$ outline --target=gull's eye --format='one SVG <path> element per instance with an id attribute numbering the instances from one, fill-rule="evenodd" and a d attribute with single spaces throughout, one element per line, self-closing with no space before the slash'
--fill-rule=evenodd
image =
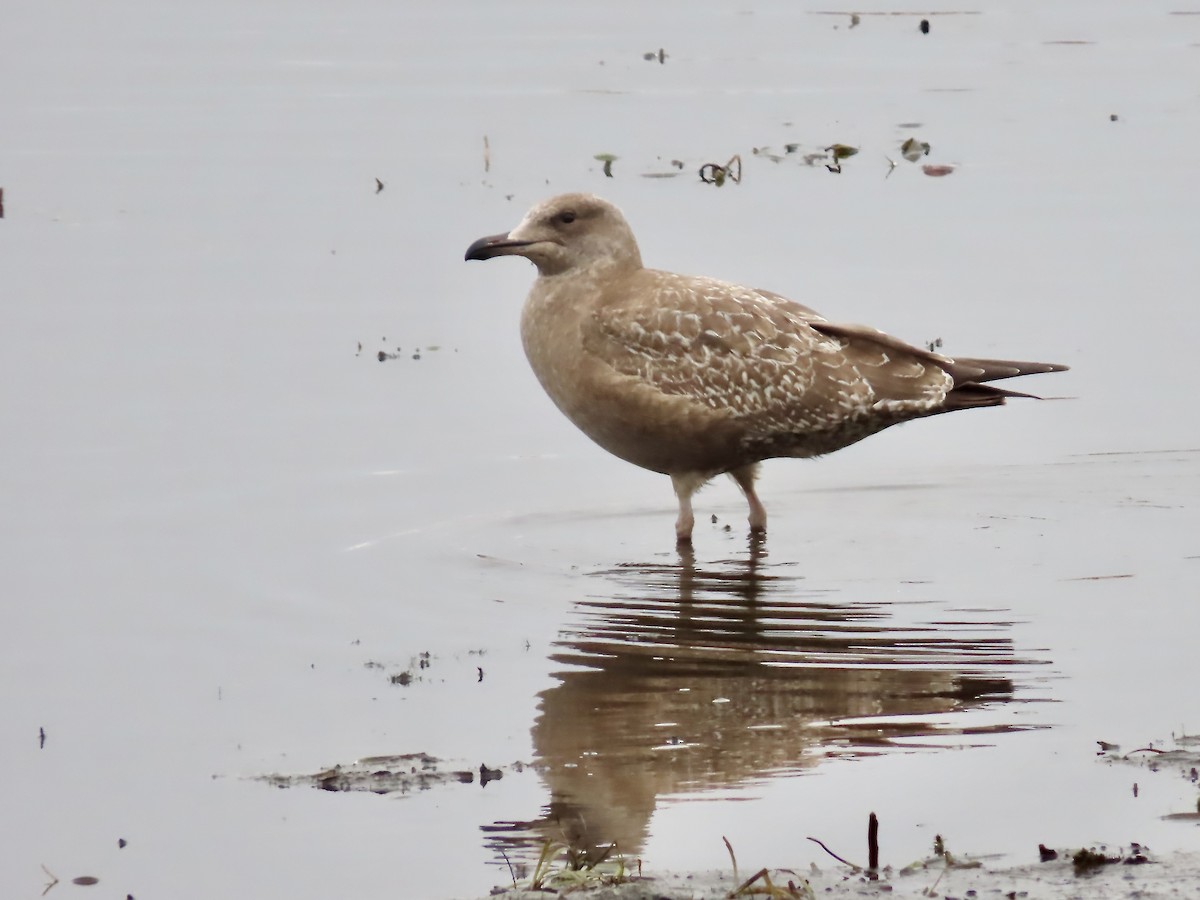
<path id="1" fill-rule="evenodd" d="M 572 224 L 576 219 L 576 212 L 568 210 L 560 213 L 555 217 L 558 222 L 562 224 Z"/>

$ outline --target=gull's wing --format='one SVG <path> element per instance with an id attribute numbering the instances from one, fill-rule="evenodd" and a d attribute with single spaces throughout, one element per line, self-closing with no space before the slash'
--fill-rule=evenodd
<path id="1" fill-rule="evenodd" d="M 923 351 L 867 327 L 831 325 L 811 310 L 778 295 L 713 280 L 651 272 L 652 277 L 628 294 L 637 300 L 601 304 L 585 333 L 585 348 L 618 371 L 669 395 L 682 396 L 743 421 L 750 441 L 776 443 L 851 426 L 863 436 L 895 422 L 936 412 L 954 385 L 949 359 Z"/>

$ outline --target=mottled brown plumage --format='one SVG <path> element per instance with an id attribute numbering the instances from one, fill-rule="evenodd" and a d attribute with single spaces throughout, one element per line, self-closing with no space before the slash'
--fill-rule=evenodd
<path id="1" fill-rule="evenodd" d="M 644 268 L 631 230 L 616 206 L 589 194 L 566 194 L 536 205 L 512 232 L 480 239 L 467 250 L 467 260 L 517 254 L 531 260 L 540 271 L 523 309 L 521 329 L 525 350 L 538 380 L 561 411 L 600 446 L 631 463 L 671 476 L 680 503 L 676 540 L 689 543 L 693 527 L 691 494 L 717 474 L 729 473 L 748 497 L 751 530 L 766 530 L 766 514 L 753 489 L 757 462 L 774 457 L 811 457 L 839 449 L 901 421 L 970 407 L 1002 405 L 1009 396 L 1031 396 L 997 388 L 985 382 L 1026 374 L 1062 371 L 1065 365 L 950 358 L 909 345 L 867 326 L 833 324 L 812 310 L 779 295 L 704 277 L 686 276 Z"/>

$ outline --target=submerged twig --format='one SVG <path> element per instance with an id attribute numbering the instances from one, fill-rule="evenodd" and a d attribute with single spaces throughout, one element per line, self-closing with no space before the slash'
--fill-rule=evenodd
<path id="1" fill-rule="evenodd" d="M 734 882 L 738 881 L 738 870 L 735 853 L 729 840 L 724 836 L 721 837 L 726 846 L 730 856 L 733 868 L 734 878 Z"/>
<path id="2" fill-rule="evenodd" d="M 502 846 L 499 851 L 508 868 L 514 888 L 517 884 L 517 879 L 512 865 Z"/>
<path id="3" fill-rule="evenodd" d="M 41 867 L 46 874 L 52 880 L 46 884 L 42 893 L 43 897 L 55 886 L 59 883 L 58 877 L 53 873 L 42 863 Z"/>
<path id="4" fill-rule="evenodd" d="M 770 877 L 769 870 L 764 867 L 742 883 L 735 889 L 726 895 L 728 900 L 749 894 L 765 894 L 769 897 L 784 900 L 816 900 L 810 884 L 804 880 L 799 887 L 792 880 L 788 881 L 786 887 L 773 883 Z M 764 888 L 751 887 L 758 881 L 763 882 Z M 794 874 L 793 870 L 778 870 Z"/>
<path id="5" fill-rule="evenodd" d="M 768 871 L 765 867 L 743 882 L 733 891 L 729 893 L 728 897 L 735 897 L 740 894 L 756 881 L 760 879 L 764 879 L 770 887 Z"/>
<path id="6" fill-rule="evenodd" d="M 831 856 L 840 862 L 851 867 L 856 871 L 862 871 L 862 867 L 855 864 L 843 858 L 834 852 L 825 844 L 821 840 L 808 835 L 807 839 L 817 844 Z"/>

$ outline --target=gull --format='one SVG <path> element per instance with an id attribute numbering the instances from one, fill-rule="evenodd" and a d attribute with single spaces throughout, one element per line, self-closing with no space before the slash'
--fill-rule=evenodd
<path id="1" fill-rule="evenodd" d="M 644 267 L 632 230 L 617 207 L 594 194 L 570 193 L 539 202 L 510 232 L 479 238 L 466 250 L 466 261 L 518 255 L 531 261 L 539 272 L 521 312 L 521 337 L 532 370 L 555 405 L 595 443 L 626 462 L 670 476 L 679 507 L 675 530 L 677 545 L 690 545 L 694 526 L 692 497 L 699 488 L 721 473 L 731 476 L 747 499 L 751 532 L 766 532 L 767 513 L 754 487 L 760 461 L 775 458 L 806 458 L 831 453 L 900 422 L 959 410 L 1003 405 L 1008 398 L 1029 396 L 988 383 L 1015 376 L 1063 371 L 1067 366 L 1045 363 L 950 357 L 918 348 L 865 325 L 832 323 L 812 309 L 776 293 L 706 277 L 677 274 Z"/>

